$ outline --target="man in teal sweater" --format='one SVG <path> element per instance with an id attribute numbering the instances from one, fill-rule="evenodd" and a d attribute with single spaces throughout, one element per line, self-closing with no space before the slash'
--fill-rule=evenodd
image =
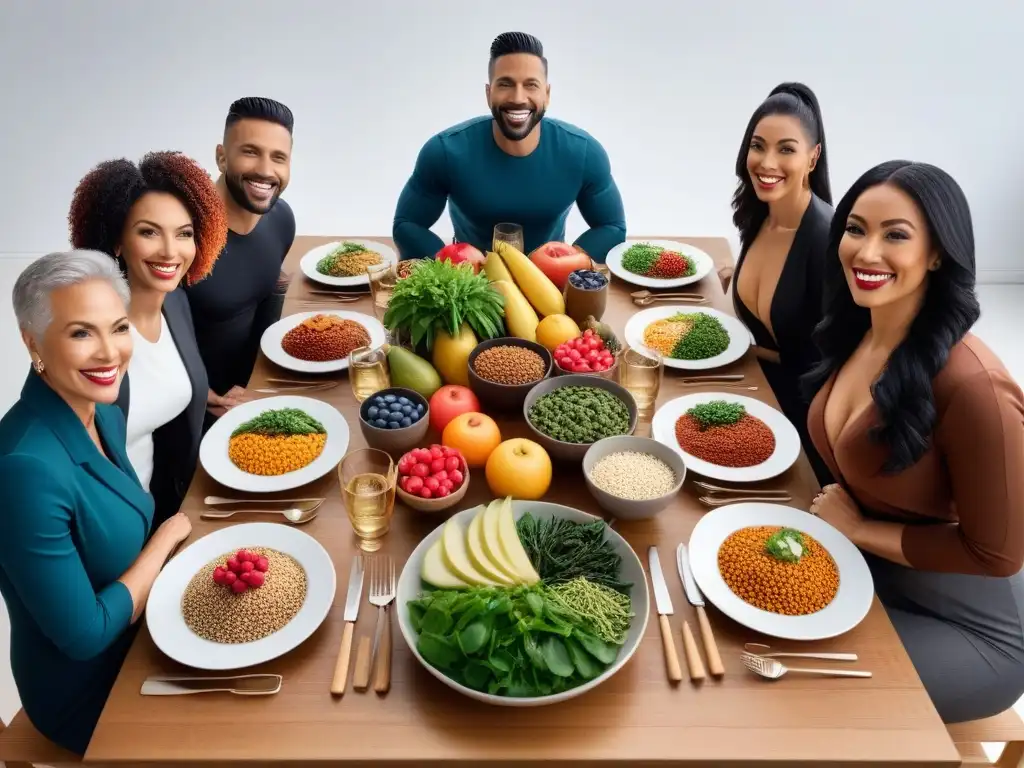
<path id="1" fill-rule="evenodd" d="M 499 35 L 492 44 L 486 93 L 492 115 L 474 118 L 434 135 L 421 149 L 413 173 L 401 193 L 394 219 L 393 236 L 403 258 L 430 258 L 446 244 L 429 229 L 440 217 L 448 203 L 457 241 L 468 242 L 485 252 L 491 249 L 494 225 L 505 221 L 522 225 L 526 253 L 549 241 L 563 241 L 568 213 L 575 202 L 589 227 L 574 243 L 596 261 L 603 262 L 609 249 L 625 240 L 626 225 L 621 195 L 612 177 L 608 156 L 598 141 L 579 128 L 544 116 L 551 91 L 547 79 L 547 64 L 540 41 L 524 33 L 512 32 Z"/>

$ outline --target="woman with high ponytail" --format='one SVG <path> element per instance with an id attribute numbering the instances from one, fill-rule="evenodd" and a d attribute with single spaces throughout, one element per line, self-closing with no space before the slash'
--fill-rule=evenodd
<path id="1" fill-rule="evenodd" d="M 796 425 L 806 452 L 820 484 L 831 482 L 831 474 L 807 436 L 806 423 L 808 403 L 802 395 L 798 379 L 814 366 L 819 356 L 810 334 L 822 315 L 823 265 L 833 211 L 823 121 L 816 96 L 802 83 L 780 83 L 750 117 L 736 161 L 737 186 L 732 202 L 734 223 L 740 234 L 741 251 L 733 275 L 734 311 L 752 333 L 761 367 L 785 415 Z"/>

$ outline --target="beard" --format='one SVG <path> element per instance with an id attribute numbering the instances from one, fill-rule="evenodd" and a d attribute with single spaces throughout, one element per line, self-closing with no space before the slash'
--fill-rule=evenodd
<path id="1" fill-rule="evenodd" d="M 248 212 L 259 215 L 265 214 L 271 210 L 276 203 L 281 193 L 280 185 L 276 180 L 264 178 L 251 174 L 235 174 L 225 173 L 224 177 L 226 187 L 235 203 Z M 270 183 L 273 187 L 273 193 L 267 201 L 255 201 L 250 198 L 245 184 L 246 180 Z"/>
<path id="2" fill-rule="evenodd" d="M 515 105 L 511 106 L 507 105 L 503 106 L 491 105 L 491 111 L 492 115 L 500 131 L 505 138 L 511 141 L 523 141 L 541 121 L 545 113 L 545 107 L 537 108 L 527 105 L 526 107 Z M 509 111 L 518 111 L 529 108 L 530 115 L 522 126 L 511 125 L 503 113 Z"/>

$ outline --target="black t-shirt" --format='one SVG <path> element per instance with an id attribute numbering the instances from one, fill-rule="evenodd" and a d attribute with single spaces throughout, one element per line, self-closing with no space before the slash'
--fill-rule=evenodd
<path id="1" fill-rule="evenodd" d="M 283 262 L 294 241 L 296 225 L 292 209 L 280 198 L 272 209 L 262 217 L 252 232 L 244 236 L 229 230 L 227 242 L 212 271 L 205 279 L 187 289 L 199 350 L 207 370 L 210 388 L 218 394 L 225 394 L 233 385 L 246 386 L 253 369 L 263 332 L 280 317 L 284 297 L 275 290 Z"/>

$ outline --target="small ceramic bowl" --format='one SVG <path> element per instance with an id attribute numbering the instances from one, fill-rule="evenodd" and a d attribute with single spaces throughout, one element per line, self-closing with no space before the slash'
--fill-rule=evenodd
<path id="1" fill-rule="evenodd" d="M 673 449 L 650 438 L 629 435 L 609 437 L 598 441 L 590 446 L 583 458 L 582 465 L 585 481 L 589 491 L 602 509 L 623 520 L 643 520 L 652 518 L 665 508 L 679 492 L 685 480 L 686 468 L 681 456 Z M 640 500 L 629 499 L 617 496 L 596 486 L 591 479 L 591 472 L 599 461 L 609 455 L 621 452 L 631 452 L 647 454 L 661 460 L 671 468 L 675 475 L 675 482 L 671 490 L 658 497 Z"/>
<path id="2" fill-rule="evenodd" d="M 390 387 L 374 393 L 360 404 L 359 421 L 361 432 L 369 447 L 385 451 L 393 456 L 399 455 L 421 443 L 429 428 L 429 401 L 414 390 L 398 387 Z M 404 397 L 412 404 L 423 404 L 424 412 L 421 418 L 407 427 L 389 428 L 376 426 L 370 422 L 369 409 L 375 405 L 375 398 L 379 396 L 385 397 L 392 394 L 396 399 Z"/>
<path id="3" fill-rule="evenodd" d="M 439 512 L 450 508 L 460 502 L 466 494 L 470 481 L 470 474 L 468 466 L 463 458 L 462 466 L 463 482 L 459 489 L 445 497 L 426 499 L 403 490 L 400 485 L 396 486 L 396 493 L 401 501 L 414 510 L 422 512 Z"/>
<path id="4" fill-rule="evenodd" d="M 563 387 L 571 386 L 596 388 L 609 392 L 625 404 L 629 415 L 629 425 L 627 434 L 632 435 L 636 428 L 638 417 L 638 408 L 632 395 L 621 385 L 598 376 L 572 374 L 547 379 L 537 384 L 530 390 L 523 404 L 523 416 L 535 440 L 546 450 L 553 459 L 569 462 L 581 462 L 593 443 L 570 443 L 554 439 L 544 434 L 533 425 L 529 418 L 530 409 L 541 397 Z"/>
<path id="5" fill-rule="evenodd" d="M 484 406 L 497 410 L 518 410 L 521 406 L 530 390 L 539 382 L 550 376 L 553 368 L 553 360 L 550 352 L 539 343 L 515 337 L 501 337 L 480 342 L 470 354 L 468 360 L 468 369 L 470 388 L 477 396 Z M 524 384 L 511 385 L 498 383 L 481 377 L 475 370 L 476 359 L 487 348 L 506 346 L 521 347 L 535 352 L 542 358 L 545 367 L 543 377 Z"/>
<path id="6" fill-rule="evenodd" d="M 613 355 L 614 360 L 610 368 L 604 371 L 579 373 L 565 370 L 555 361 L 553 364 L 553 376 L 575 375 L 602 378 L 614 382 L 618 381 L 619 364 L 621 357 L 621 350 Z"/>

